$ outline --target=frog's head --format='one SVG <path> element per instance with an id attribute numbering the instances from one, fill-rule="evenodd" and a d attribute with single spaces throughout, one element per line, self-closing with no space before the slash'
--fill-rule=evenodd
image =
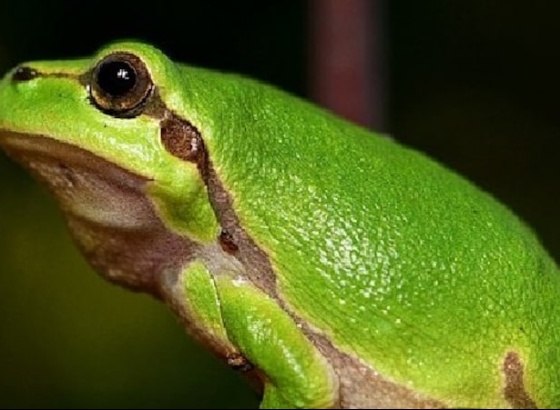
<path id="1" fill-rule="evenodd" d="M 217 223 L 207 198 L 205 185 L 199 169 L 204 157 L 198 129 L 184 118 L 198 119 L 192 109 L 184 106 L 184 80 L 176 66 L 158 50 L 148 45 L 124 41 L 104 48 L 91 59 L 21 64 L 6 75 L 0 84 L 0 146 L 48 186 L 60 203 L 75 237 L 89 260 L 111 280 L 126 286 L 158 293 L 153 275 L 174 265 L 183 264 L 197 245 L 215 238 Z M 183 260 L 173 260 L 173 255 L 182 255 Z M 131 261 L 130 255 L 143 255 Z M 178 117 L 177 112 L 185 113 L 186 117 Z"/>

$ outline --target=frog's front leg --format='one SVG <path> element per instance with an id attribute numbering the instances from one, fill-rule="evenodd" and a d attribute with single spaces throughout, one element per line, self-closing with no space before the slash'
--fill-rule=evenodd
<path id="1" fill-rule="evenodd" d="M 338 398 L 338 384 L 334 372 L 327 361 L 303 333 L 290 316 L 271 298 L 246 281 L 235 279 L 227 275 L 219 275 L 215 279 L 219 297 L 222 317 L 228 337 L 244 356 L 264 373 L 264 395 L 261 408 L 322 408 L 335 406 Z"/>
<path id="2" fill-rule="evenodd" d="M 277 302 L 246 280 L 238 279 L 230 272 L 211 273 L 202 262 L 193 262 L 184 273 L 181 286 L 184 293 L 184 302 L 190 326 L 204 342 L 209 343 L 221 354 L 235 357 L 237 353 L 248 360 L 256 369 L 264 386 L 264 396 L 260 408 L 326 408 L 336 406 L 338 401 L 338 382 L 335 374 L 329 363 L 303 333 L 291 317 L 279 306 Z"/>

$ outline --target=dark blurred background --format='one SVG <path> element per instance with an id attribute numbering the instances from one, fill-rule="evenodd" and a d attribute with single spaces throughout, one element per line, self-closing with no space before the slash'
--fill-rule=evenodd
<path id="1" fill-rule="evenodd" d="M 559 173 L 560 119 L 558 115 L 560 36 L 560 2 L 403 0 L 396 2 L 370 2 L 384 7 L 370 7 L 366 32 L 367 68 L 375 72 L 368 89 L 370 113 L 365 122 L 430 155 L 470 178 L 507 204 L 534 228 L 557 261 L 560 257 Z M 49 196 L 23 171 L 0 153 L 0 408 L 65 408 L 256 407 L 259 401 L 243 380 L 190 341 L 166 307 L 147 296 L 131 293 L 104 282 L 86 265 L 71 243 L 60 214 Z M 177 60 L 208 67 L 239 72 L 267 81 L 301 96 L 320 99 L 317 81 L 322 64 L 317 42 L 310 37 L 324 1 L 316 0 L 313 7 L 306 1 L 226 1 L 75 2 L 70 6 L 61 1 L 3 1 L 0 7 L 0 71 L 29 59 L 58 59 L 92 54 L 101 45 L 116 38 L 137 38 L 154 43 Z M 329 78 L 318 86 L 326 91 Z M 343 19 L 336 20 L 337 27 L 345 24 Z"/>

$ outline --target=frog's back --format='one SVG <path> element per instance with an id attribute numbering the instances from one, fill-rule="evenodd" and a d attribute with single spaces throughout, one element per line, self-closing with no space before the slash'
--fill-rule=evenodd
<path id="1" fill-rule="evenodd" d="M 560 405 L 560 373 L 555 369 L 560 359 L 560 310 L 556 301 L 560 295 L 559 270 L 530 230 L 505 207 L 460 177 L 421 154 L 341 120 L 306 103 L 258 83 L 218 76 L 211 92 L 220 98 L 213 125 L 202 132 L 212 161 L 219 165 L 224 185 L 234 199 L 236 211 L 244 229 L 261 244 L 278 273 L 278 293 L 283 300 L 313 326 L 328 335 L 340 349 L 362 358 L 390 379 L 416 387 L 428 393 L 446 391 L 445 397 L 463 398 L 468 406 L 507 406 L 505 365 L 519 364 L 525 376 L 521 387 L 538 406 Z M 234 110 L 242 113 L 243 122 L 229 113 Z"/>

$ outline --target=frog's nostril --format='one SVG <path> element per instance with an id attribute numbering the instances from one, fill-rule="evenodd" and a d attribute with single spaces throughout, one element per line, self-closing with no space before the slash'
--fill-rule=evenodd
<path id="1" fill-rule="evenodd" d="M 12 81 L 17 82 L 22 82 L 29 81 L 35 78 L 39 75 L 38 71 L 32 68 L 25 66 L 18 66 L 12 75 Z"/>

